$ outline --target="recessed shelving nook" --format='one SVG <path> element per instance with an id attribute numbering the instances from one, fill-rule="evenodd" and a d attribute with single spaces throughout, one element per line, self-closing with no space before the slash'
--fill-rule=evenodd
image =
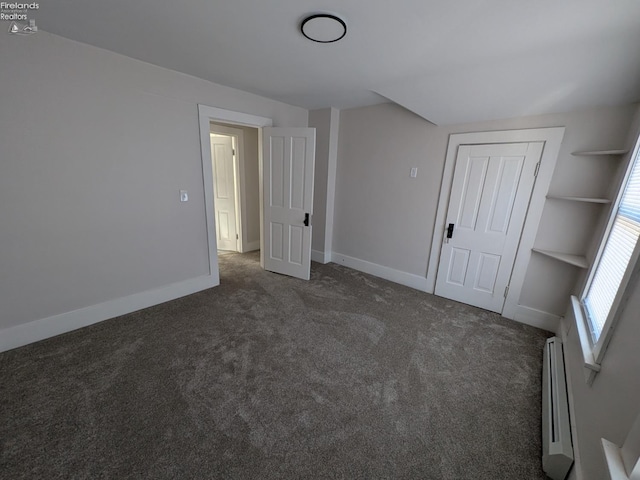
<path id="1" fill-rule="evenodd" d="M 589 262 L 585 255 L 569 253 L 547 249 L 533 248 L 532 251 L 566 264 L 586 270 L 589 266 Z M 546 199 L 597 205 L 606 205 L 611 203 L 610 199 L 599 196 L 575 196 L 553 195 L 547 195 Z M 626 149 L 609 149 L 607 150 L 595 150 L 575 151 L 570 154 L 576 157 L 603 157 L 618 158 L 630 151 Z"/>

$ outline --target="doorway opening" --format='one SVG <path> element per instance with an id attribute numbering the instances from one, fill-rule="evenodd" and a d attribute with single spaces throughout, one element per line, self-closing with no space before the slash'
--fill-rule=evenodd
<path id="1" fill-rule="evenodd" d="M 211 133 L 212 123 L 222 127 L 235 128 L 241 128 L 248 127 L 257 133 L 258 164 L 260 164 L 260 159 L 262 128 L 272 126 L 272 119 L 200 104 L 198 104 L 198 113 L 204 186 L 204 202 L 209 260 L 209 268 L 213 286 L 220 285 L 220 277 L 218 257 L 214 194 L 214 178 L 211 147 Z M 242 209 L 242 199 L 249 191 L 243 169 L 243 161 L 239 158 L 238 169 L 240 208 Z M 242 249 L 247 250 L 251 248 L 260 249 L 262 234 L 260 226 L 257 243 L 252 246 L 250 242 L 243 242 Z M 241 211 L 240 228 L 244 227 L 248 215 L 246 210 Z M 260 176 L 258 172 L 258 199 L 260 199 Z M 259 217 L 262 213 L 260 204 L 257 208 Z M 247 232 L 246 228 L 243 233 Z"/>
<path id="2" fill-rule="evenodd" d="M 211 121 L 210 126 L 211 160 L 212 172 L 213 201 L 216 232 L 217 250 L 244 253 L 260 249 L 259 150 L 259 141 L 258 128 Z"/>
<path id="3" fill-rule="evenodd" d="M 251 188 L 248 183 L 247 155 L 238 155 L 238 168 L 227 168 L 238 173 L 227 177 L 238 180 L 230 180 L 226 185 L 235 184 L 226 190 L 240 191 L 233 203 L 240 212 L 235 222 L 228 220 L 226 230 L 220 232 L 232 237 L 229 231 L 235 223 L 239 241 L 235 247 L 249 252 L 251 241 L 255 242 L 255 250 L 260 250 L 260 268 L 308 280 L 310 276 L 311 258 L 311 218 L 313 211 L 313 184 L 315 149 L 315 129 L 304 127 L 286 127 L 272 128 L 272 119 L 198 104 L 198 111 L 204 187 L 204 202 L 209 260 L 209 265 L 213 286 L 219 285 L 220 281 L 214 188 L 217 178 L 214 173 L 211 133 L 217 134 L 212 139 L 234 136 L 233 132 L 226 131 L 212 132 L 212 123 L 229 129 L 243 129 L 243 136 L 247 138 L 247 132 L 257 132 L 257 187 Z M 252 194 L 258 197 L 258 237 L 254 240 L 248 238 L 251 225 L 256 225 L 249 218 L 247 206 L 256 204 L 248 199 Z M 238 134 L 238 151 L 246 143 L 239 141 Z M 282 264 L 289 269 L 279 268 Z"/>

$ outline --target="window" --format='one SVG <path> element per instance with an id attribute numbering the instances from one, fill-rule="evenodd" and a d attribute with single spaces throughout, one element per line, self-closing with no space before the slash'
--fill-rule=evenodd
<path id="1" fill-rule="evenodd" d="M 612 212 L 611 217 L 582 297 L 582 304 L 586 317 L 587 326 L 590 332 L 593 353 L 596 364 L 600 362 L 608 341 L 609 333 L 615 320 L 617 308 L 621 300 L 640 251 L 639 239 L 640 235 L 640 164 L 639 141 L 626 173 Z"/>

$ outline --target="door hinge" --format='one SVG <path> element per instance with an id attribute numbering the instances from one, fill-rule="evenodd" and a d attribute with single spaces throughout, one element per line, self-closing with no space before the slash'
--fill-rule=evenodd
<path id="1" fill-rule="evenodd" d="M 238 241 L 239 237 L 239 236 L 236 232 L 236 238 Z"/>
<path id="2" fill-rule="evenodd" d="M 537 176 L 539 172 L 540 166 L 541 165 L 539 161 L 536 165 L 536 166 L 534 174 L 534 176 L 538 177 Z"/>
<path id="3" fill-rule="evenodd" d="M 504 298 L 506 298 L 508 294 L 509 288 L 508 284 L 505 288 L 504 294 Z"/>
<path id="4" fill-rule="evenodd" d="M 234 155 L 236 155 L 236 150 L 234 149 L 232 149 L 232 155 L 236 156 Z"/>

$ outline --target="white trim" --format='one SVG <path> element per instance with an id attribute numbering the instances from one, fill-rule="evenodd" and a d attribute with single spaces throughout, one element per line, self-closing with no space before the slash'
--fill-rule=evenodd
<path id="1" fill-rule="evenodd" d="M 628 157 L 624 175 L 618 184 L 616 196 L 608 215 L 607 225 L 600 238 L 597 252 L 589 270 L 579 298 L 575 296 L 571 296 L 571 303 L 583 358 L 585 382 L 589 385 L 593 384 L 596 374 L 600 371 L 604 356 L 613 332 L 620 317 L 625 308 L 632 290 L 631 286 L 637 282 L 640 275 L 640 241 L 636 245 L 624 274 L 604 325 L 597 342 L 594 343 L 592 335 L 584 306 L 584 300 L 594 278 L 606 245 L 609 239 L 612 227 L 617 216 L 624 192 L 630 176 L 636 162 L 640 162 L 640 137 L 636 142 L 632 154 Z"/>
<path id="2" fill-rule="evenodd" d="M 264 224 L 264 202 L 263 198 L 264 190 L 263 180 L 264 182 L 263 157 L 263 130 L 261 127 L 258 131 L 258 153 L 259 187 L 259 217 L 260 222 L 259 226 L 260 238 L 260 265 L 263 270 L 264 268 L 264 262 L 265 258 L 264 251 L 264 241 L 265 237 Z"/>
<path id="3" fill-rule="evenodd" d="M 577 334 L 583 356 L 583 361 L 585 380 L 589 386 L 592 384 L 596 373 L 600 371 L 601 367 L 600 363 L 596 361 L 592 351 L 586 322 L 581 304 L 577 297 L 572 295 L 570 298 L 572 312 L 576 326 Z"/>
<path id="4" fill-rule="evenodd" d="M 325 237 L 324 241 L 325 259 L 329 258 L 325 263 L 331 262 L 331 258 L 334 223 L 335 199 L 338 146 L 339 127 L 340 111 L 332 107 L 330 110 L 330 119 L 329 140 L 327 178 L 325 221 Z"/>
<path id="5" fill-rule="evenodd" d="M 548 189 L 556 163 L 565 128 L 561 127 L 455 134 L 450 135 L 446 156 L 435 223 L 430 256 L 426 279 L 426 292 L 434 293 L 438 264 L 445 227 L 445 223 L 458 148 L 463 145 L 527 142 L 545 142 L 536 181 L 534 185 L 527 215 L 515 259 L 507 297 L 501 314 L 506 318 L 513 319 L 519 307 L 518 303 L 537 230 L 539 225 Z"/>
<path id="6" fill-rule="evenodd" d="M 425 292 L 427 291 L 426 279 L 421 276 L 404 272 L 356 258 L 334 252 L 331 253 L 331 262 L 341 264 L 353 269 L 412 288 Z"/>
<path id="7" fill-rule="evenodd" d="M 518 305 L 513 316 L 513 320 L 521 323 L 552 332 L 556 331 L 560 322 L 561 318 L 560 316 L 541 310 L 521 305 Z"/>
<path id="8" fill-rule="evenodd" d="M 200 104 L 198 104 L 198 109 L 200 114 L 205 116 L 212 121 L 221 121 L 237 125 L 242 125 L 260 128 L 258 127 L 272 126 L 273 122 L 271 118 L 248 114 Z"/>
<path id="9" fill-rule="evenodd" d="M 154 289 L 53 316 L 10 327 L 0 331 L 0 352 L 15 348 L 91 325 L 105 320 L 146 308 L 207 289 L 218 285 L 219 281 L 210 275 L 190 279 Z"/>
<path id="10" fill-rule="evenodd" d="M 582 303 L 576 296 L 571 296 L 571 304 L 583 358 L 585 370 L 585 380 L 588 385 L 593 384 L 596 374 L 600 371 L 606 349 L 616 325 L 627 303 L 633 289 L 628 287 L 635 284 L 640 276 L 640 263 L 637 259 L 640 255 L 640 241 L 634 251 L 628 268 L 626 272 L 613 305 L 611 317 L 607 321 L 598 342 L 594 346 Z"/>
<path id="11" fill-rule="evenodd" d="M 620 311 L 624 308 L 626 297 L 627 287 L 637 274 L 640 267 L 634 267 L 640 256 L 640 241 L 635 247 L 624 275 L 620 283 L 618 290 L 597 341 L 593 343 L 589 333 L 591 351 L 597 364 L 601 363 L 613 331 L 618 320 Z M 615 221 L 618 216 L 620 206 L 627 184 L 635 166 L 636 162 L 640 162 L 640 135 L 631 154 L 626 160 L 625 173 L 617 186 L 617 191 L 615 199 L 610 209 L 606 227 L 600 238 L 598 248 L 590 269 L 580 296 L 580 304 L 584 306 L 584 301 L 590 288 L 607 244 Z M 589 327 L 587 322 L 584 326 Z"/>
<path id="12" fill-rule="evenodd" d="M 331 252 L 327 252 L 327 251 L 324 252 L 312 249 L 311 252 L 311 260 L 322 264 L 326 264 L 331 262 L 331 258 L 332 258 Z"/>
<path id="13" fill-rule="evenodd" d="M 601 438 L 601 443 L 605 458 L 608 472 L 610 480 L 629 480 L 629 476 L 627 475 L 622 457 L 620 447 L 604 438 Z"/>
<path id="14" fill-rule="evenodd" d="M 258 128 L 258 147 L 260 182 L 262 178 L 262 127 L 271 126 L 274 122 L 269 118 L 198 104 L 198 108 L 203 176 L 205 211 L 209 253 L 210 274 L 219 285 L 219 272 L 216 239 L 213 185 L 211 181 L 205 181 L 213 178 L 212 174 L 210 138 L 210 122 L 220 121 L 233 124 L 249 126 Z M 262 187 L 260 183 L 260 203 L 261 239 L 263 238 L 262 219 Z M 261 266 L 263 264 L 261 253 Z"/>

